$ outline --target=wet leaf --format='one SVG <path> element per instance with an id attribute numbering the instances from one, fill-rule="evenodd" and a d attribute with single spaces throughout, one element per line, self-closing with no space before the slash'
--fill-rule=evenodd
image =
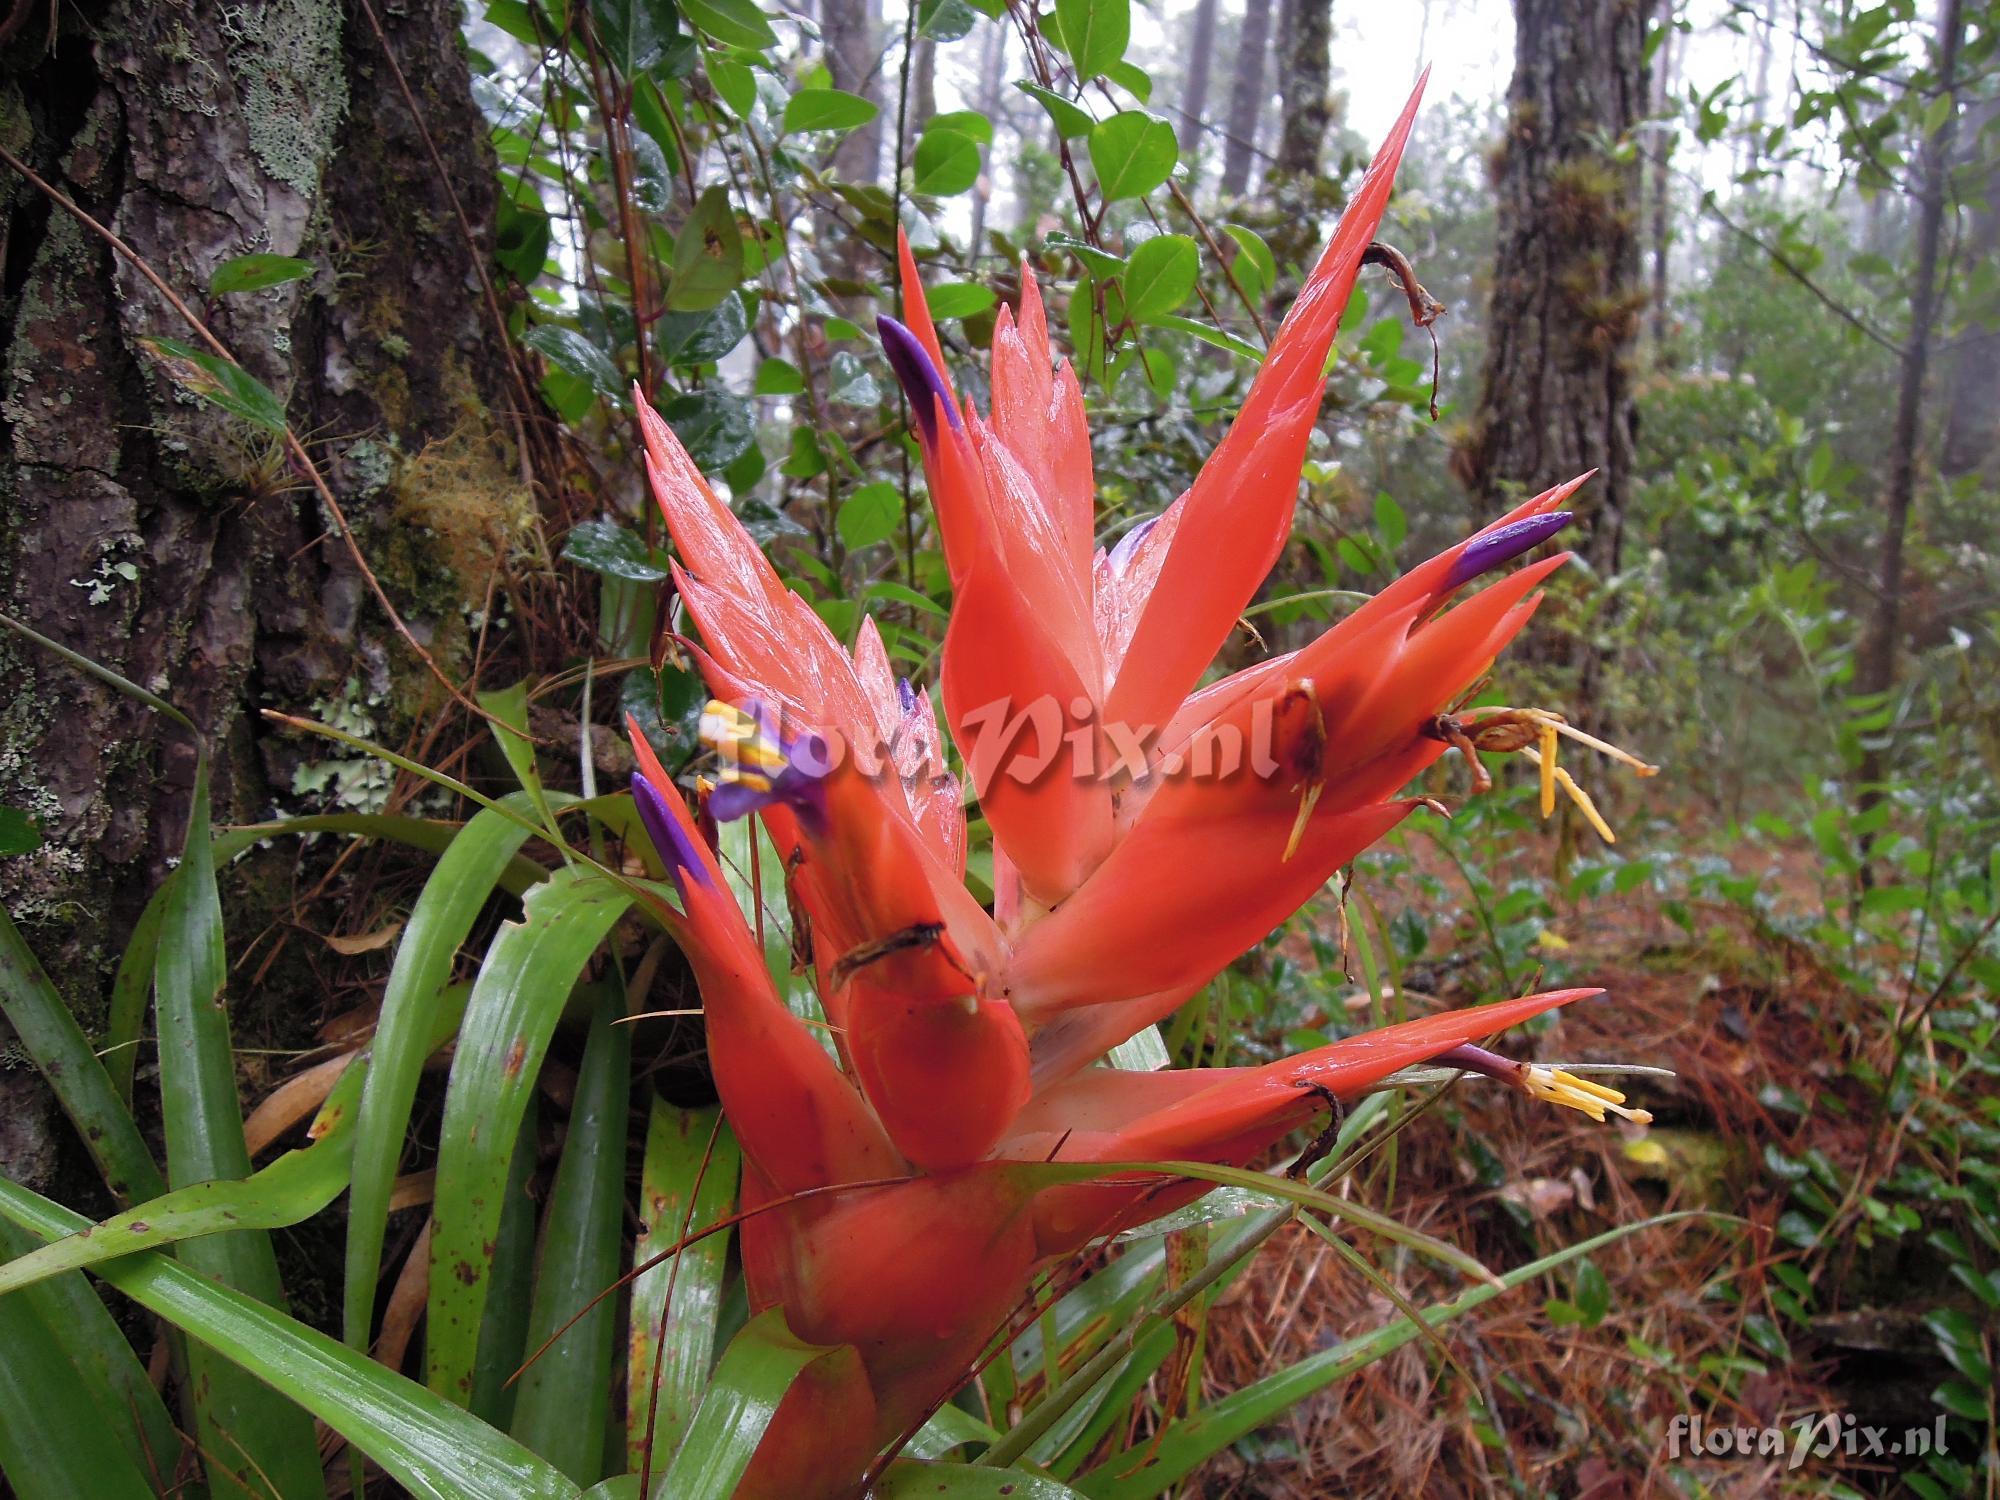
<path id="1" fill-rule="evenodd" d="M 1090 158 L 1107 202 L 1140 197 L 1166 183 L 1179 157 L 1173 128 L 1165 121 L 1142 111 L 1124 111 L 1093 126 L 1089 141 Z"/>
<path id="2" fill-rule="evenodd" d="M 676 396 L 660 408 L 660 414 L 674 430 L 699 468 L 712 474 L 728 467 L 750 447 L 755 439 L 754 413 L 746 400 L 725 390 L 711 389 Z"/>
<path id="3" fill-rule="evenodd" d="M 788 100 L 783 113 L 782 128 L 787 133 L 826 131 L 841 132 L 851 131 L 873 120 L 879 112 L 875 103 L 856 95 L 836 88 L 805 89 Z"/>
<path id="4" fill-rule="evenodd" d="M 209 289 L 212 295 L 218 295 L 256 291 L 298 280 L 310 275 L 314 268 L 312 262 L 295 257 L 264 253 L 254 253 L 236 257 L 219 265 L 210 276 Z"/>

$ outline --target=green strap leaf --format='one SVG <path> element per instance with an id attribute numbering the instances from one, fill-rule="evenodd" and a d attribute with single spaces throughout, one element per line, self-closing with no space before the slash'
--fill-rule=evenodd
<path id="1" fill-rule="evenodd" d="M 0 1435 L 0 1470 L 11 1476 L 25 1500 L 47 1492 L 65 1497 L 98 1493 L 83 1474 L 64 1470 L 60 1453 L 52 1463 L 32 1455 L 47 1425 L 93 1420 L 89 1446 L 100 1448 L 107 1433 L 123 1450 L 135 1473 L 160 1479 L 144 1491 L 150 1496 L 163 1489 L 183 1450 L 182 1438 L 122 1330 L 84 1275 L 70 1274 L 50 1279 L 0 1301 Z M 40 1241 L 0 1218 L 0 1255 L 17 1257 L 36 1249 Z M 32 1346 L 33 1326 L 9 1322 L 30 1315 L 45 1330 L 58 1333 L 55 1356 Z M 69 1366 L 85 1395 L 54 1389 L 44 1376 L 61 1362 Z M 60 1478 L 66 1487 L 42 1489 L 43 1477 Z M 31 1410 L 35 1401 L 49 1402 L 47 1411 Z"/>
<path id="2" fill-rule="evenodd" d="M 627 1464 L 635 1472 L 645 1466 L 650 1416 L 652 1452 L 662 1460 L 677 1450 L 699 1400 L 713 1362 L 730 1231 L 715 1233 L 634 1279 L 631 1287 L 628 1375 Z M 741 1163 L 739 1149 L 718 1108 L 681 1109 L 657 1097 L 652 1101 L 641 1181 L 641 1224 L 633 1250 L 634 1266 L 729 1213 L 736 1202 Z"/>
<path id="3" fill-rule="evenodd" d="M 958 1447 L 973 1443 L 989 1445 L 999 1437 L 998 1432 L 986 1423 L 957 1405 L 947 1403 L 931 1416 L 903 1450 L 906 1457 L 917 1459 L 938 1458 Z"/>
<path id="4" fill-rule="evenodd" d="M 218 1284 L 166 1255 L 144 1252 L 99 1265 L 96 1275 L 245 1372 L 289 1397 L 357 1447 L 414 1495 L 429 1500 L 578 1500 L 580 1489 L 553 1467 L 510 1439 L 414 1382 L 234 1288 Z M 0 1215 L 46 1242 L 88 1226 L 88 1220 L 0 1178 Z M 311 1461 L 315 1452 L 309 1429 L 302 1454 Z"/>
<path id="5" fill-rule="evenodd" d="M 502 926 L 475 981 L 450 1074 L 441 1128 L 435 1194 L 427 1326 L 428 1382 L 432 1389 L 462 1404 L 470 1399 L 507 1169 L 527 1102 L 557 1020 L 586 963 L 633 899 L 629 891 L 583 866 L 561 868 L 526 896 L 523 921 Z"/>
<path id="6" fill-rule="evenodd" d="M 66 1271 L 84 1268 L 137 1251 L 234 1231 L 286 1227 L 301 1222 L 328 1206 L 347 1184 L 352 1128 L 339 1124 L 310 1146 L 288 1152 L 245 1180 L 203 1182 L 170 1192 L 0 1266 L 0 1295 Z M 356 1065 L 335 1088 L 346 1091 L 341 1110 L 351 1120 L 352 1103 L 360 1088 Z"/>
<path id="7" fill-rule="evenodd" d="M 251 1171 L 236 1088 L 225 996 L 227 968 L 209 810 L 207 763 L 198 762 L 185 851 L 163 909 L 155 985 L 162 1104 L 171 1187 L 245 1178 Z M 207 1465 L 252 1494 L 300 1500 L 325 1493 L 310 1423 L 304 1414 L 233 1365 L 200 1348 L 189 1350 L 197 1434 Z M 184 1243 L 179 1252 L 190 1267 L 275 1308 L 283 1303 L 273 1246 L 263 1233 L 236 1230 Z"/>
<path id="8" fill-rule="evenodd" d="M 156 1492 L 124 1443 L 105 1440 L 104 1425 L 126 1426 L 122 1412 L 103 1410 L 97 1403 L 105 1393 L 94 1391 L 64 1353 L 70 1330 L 52 1330 L 28 1294 L 0 1297 L 0 1469 L 19 1500 L 154 1500 Z M 159 1454 L 158 1473 L 170 1473 L 178 1449 Z"/>
<path id="9" fill-rule="evenodd" d="M 504 1199 L 488 1281 L 487 1313 L 480 1326 L 471 1411 L 497 1428 L 509 1429 L 519 1388 L 514 1379 L 528 1351 L 526 1345 L 533 1287 L 536 1229 L 541 1205 L 530 1190 L 540 1155 L 537 1099 L 530 1096 L 510 1159 Z"/>
<path id="10" fill-rule="evenodd" d="M 369 1343 L 390 1197 L 423 1064 L 436 1046 L 434 1022 L 457 952 L 529 834 L 502 812 L 488 809 L 477 813 L 448 844 L 413 908 L 399 942 L 370 1049 L 370 1069 L 361 1098 L 353 1158 L 344 1279 L 344 1332 L 349 1345 L 365 1349 Z M 525 801 L 525 792 L 506 801 Z"/>
<path id="11" fill-rule="evenodd" d="M 176 871 L 152 895 L 133 930 L 114 980 L 103 1056 L 105 1066 L 120 1097 L 129 1104 L 136 1059 L 152 985 L 160 925 Z M 214 862 L 221 867 L 262 840 L 290 834 L 332 833 L 381 838 L 440 855 L 449 848 L 463 825 L 453 821 L 384 814 L 323 814 L 221 829 L 214 837 Z M 512 862 L 499 883 L 516 896 L 545 876 L 545 870 L 523 857 Z"/>
<path id="12" fill-rule="evenodd" d="M 91 1154 L 113 1195 L 122 1202 L 158 1195 L 166 1184 L 130 1113 L 69 1008 L 5 911 L 0 909 L 0 1010 L 45 1078 Z"/>
<path id="13" fill-rule="evenodd" d="M 1176 1348 L 1176 1331 L 1171 1322 L 1160 1322 L 1142 1336 L 1132 1350 L 1073 1410 L 1051 1428 L 1049 1438 L 1033 1448 L 1038 1459 L 1045 1451 L 1053 1455 L 1044 1461 L 1054 1477 L 1066 1480 L 1093 1455 L 1113 1426 L 1128 1418 L 1132 1403 Z M 1081 1414 L 1082 1422 L 1071 1420 Z"/>
<path id="14" fill-rule="evenodd" d="M 892 1464 L 870 1494 L 877 1500 L 926 1500 L 930 1497 L 942 1497 L 946 1500 L 1080 1500 L 1078 1493 L 1055 1480 L 1020 1468 L 1003 1470 L 932 1461 L 906 1460 Z"/>
<path id="15" fill-rule="evenodd" d="M 535 760 L 535 748 L 528 729 L 528 684 L 524 681 L 505 689 L 479 693 L 478 702 L 494 718 L 490 726 L 500 748 L 517 780 L 528 796 L 540 821 L 553 838 L 559 836 Z"/>
<path id="16" fill-rule="evenodd" d="M 550 1196 L 528 1328 L 533 1358 L 522 1377 L 511 1429 L 514 1436 L 581 1484 L 593 1483 L 603 1473 L 618 1327 L 616 1298 L 592 1301 L 617 1281 L 624 1226 L 625 1146 L 630 1087 L 632 1029 L 625 1025 L 621 988 L 602 984 L 577 1084 L 566 1142 Z"/>
<path id="17" fill-rule="evenodd" d="M 781 1401 L 797 1379 L 818 1379 L 833 1383 L 865 1379 L 858 1352 L 850 1346 L 827 1348 L 802 1343 L 786 1329 L 780 1308 L 771 1308 L 750 1321 L 731 1342 L 718 1367 L 680 1449 L 655 1493 L 678 1500 L 730 1500 Z"/>

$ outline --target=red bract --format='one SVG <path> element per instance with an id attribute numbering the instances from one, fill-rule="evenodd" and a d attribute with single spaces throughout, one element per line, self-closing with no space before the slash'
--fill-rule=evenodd
<path id="1" fill-rule="evenodd" d="M 846 1494 L 874 1455 L 958 1385 L 1041 1271 L 1098 1236 L 1158 1217 L 1205 1186 L 1133 1174 L 1051 1188 L 1035 1163 L 1252 1160 L 1335 1098 L 1350 1100 L 1386 1078 L 1593 991 L 1565 990 L 1414 1020 L 1257 1068 L 1138 1072 L 1087 1066 L 1196 991 L 1418 805 L 1395 794 L 1446 748 L 1428 729 L 1526 623 L 1551 557 L 1453 605 L 1456 591 L 1558 529 L 1566 484 L 1406 574 L 1311 645 L 1203 688 L 1199 680 L 1284 545 L 1334 332 L 1385 204 L 1417 102 L 1411 99 L 1278 334 L 1237 420 L 1190 490 L 1154 522 L 1099 550 L 1083 399 L 1068 365 L 1053 365 L 1035 278 L 996 328 L 988 415 L 957 399 L 904 244 L 905 325 L 884 319 L 884 346 L 911 402 L 955 594 L 941 670 L 945 712 L 994 835 L 995 912 L 966 892 L 964 808 L 928 700 L 895 681 L 872 622 L 851 654 L 776 573 L 658 416 L 641 404 L 649 477 L 678 549 L 674 578 L 702 640 L 698 658 L 715 698 L 703 732 L 722 769 L 707 804 L 717 818 L 761 814 L 809 927 L 815 978 L 839 1059 L 786 1006 L 685 802 L 639 735 L 634 797 L 682 901 L 662 910 L 701 981 L 714 1078 L 747 1160 L 746 1206 L 777 1205 L 744 1221 L 743 1254 L 754 1307 L 780 1306 L 797 1337 L 856 1351 L 847 1388 L 798 1392 L 779 1413 L 742 1493 L 792 1497 Z"/>

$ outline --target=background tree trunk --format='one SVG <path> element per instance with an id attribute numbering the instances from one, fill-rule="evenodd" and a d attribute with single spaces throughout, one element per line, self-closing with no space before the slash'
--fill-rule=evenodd
<path id="1" fill-rule="evenodd" d="M 1330 119 L 1328 95 L 1330 74 L 1331 0 L 1281 0 L 1283 9 L 1278 82 L 1283 115 L 1275 170 L 1289 180 L 1317 178 Z"/>
<path id="2" fill-rule="evenodd" d="M 822 0 L 822 34 L 833 85 L 882 106 L 881 69 L 881 0 Z M 874 184 L 880 179 L 883 133 L 881 112 L 874 120 L 844 136 L 834 153 L 834 167 L 842 180 L 859 184 Z"/>
<path id="3" fill-rule="evenodd" d="M 382 15 L 443 164 L 436 167 L 363 13 L 320 1 L 163 9 L 125 0 L 84 22 L 67 6 L 53 39 L 41 6 L 0 57 L 0 107 L 10 149 L 133 247 L 210 322 L 306 436 L 391 596 L 448 671 L 469 659 L 468 618 L 484 601 L 503 512 L 532 525 L 533 504 L 503 409 L 522 407 L 476 274 L 487 265 L 495 179 L 484 123 L 472 103 L 454 0 L 407 0 Z M 15 172 L 0 166 L 6 258 L 0 317 L 0 407 L 7 430 L 0 474 L 0 593 L 10 614 L 174 701 L 204 729 L 212 753 L 218 821 L 264 819 L 290 800 L 300 762 L 324 753 L 272 735 L 255 714 L 260 705 L 360 719 L 392 742 L 437 702 L 435 686 L 376 609 L 348 547 L 269 435 L 179 389 L 143 341 L 195 336 L 132 266 Z M 88 1029 L 102 1021 L 107 982 L 133 918 L 183 842 L 196 750 L 160 719 L 11 635 L 0 633 L 0 802 L 34 814 L 49 840 L 36 854 L 0 862 L 0 893 Z M 269 992 L 232 994 L 238 1036 L 302 1039 L 320 1018 L 274 975 Z M 215 268 L 250 251 L 304 258 L 312 274 L 268 290 L 210 297 Z M 259 886 L 276 909 L 288 900 L 295 855 L 269 855 Z M 7 1156 L 0 1172 L 34 1184 L 49 1162 Z M 478 240 L 469 243 L 449 195 L 455 188 Z"/>
<path id="4" fill-rule="evenodd" d="M 1188 25 L 1188 58 L 1185 90 L 1179 106 L 1178 136 L 1183 160 L 1188 160 L 1207 143 L 1206 114 L 1217 25 L 1218 0 L 1199 0 Z"/>
<path id="5" fill-rule="evenodd" d="M 1621 528 L 1632 473 L 1635 420 L 1629 361 L 1649 292 L 1640 277 L 1640 175 L 1637 155 L 1620 163 L 1600 143 L 1624 139 L 1644 117 L 1648 98 L 1643 53 L 1651 0 L 1516 0 L 1516 65 L 1508 96 L 1505 137 L 1496 151 L 1496 257 L 1482 394 L 1474 429 L 1461 456 L 1470 486 L 1490 510 L 1595 467 L 1600 472 L 1573 502 L 1584 524 L 1576 543 L 1600 578 L 1618 570 Z"/>
<path id="6" fill-rule="evenodd" d="M 1249 190 L 1258 129 L 1266 95 L 1266 54 L 1269 49 L 1272 0 L 1246 0 L 1231 91 L 1221 189 L 1224 197 L 1241 197 Z"/>
<path id="7" fill-rule="evenodd" d="M 1933 53 L 1941 95 L 1952 105 L 1924 142 L 1918 157 L 1915 263 L 1911 278 L 1909 324 L 1900 358 L 1898 394 L 1888 456 L 1873 620 L 1858 659 L 1854 686 L 1861 695 L 1887 695 L 1895 686 L 1901 642 L 1905 544 L 1915 498 L 1918 452 L 1922 437 L 1924 393 L 1931 339 L 1941 303 L 1940 266 L 1942 236 L 1957 125 L 1957 65 L 1965 31 L 1961 0 L 1940 0 Z M 1870 748 L 1861 761 L 1858 805 L 1863 812 L 1877 804 L 1886 768 L 1880 748 Z"/>
<path id="8" fill-rule="evenodd" d="M 916 139 L 937 111 L 936 86 L 937 43 L 932 37 L 919 36 L 914 46 L 908 115 L 907 139 L 912 149 Z"/>
<path id="9" fill-rule="evenodd" d="M 1672 236 L 1672 157 L 1679 125 L 1676 62 L 1685 50 L 1685 40 L 1672 26 L 1679 13 L 1678 0 L 1668 0 L 1660 23 L 1667 28 L 1654 57 L 1653 113 L 1656 118 L 1652 149 L 1647 153 L 1651 167 L 1650 243 L 1649 250 L 1651 265 L 1650 336 L 1654 364 L 1663 364 L 1669 325 L 1669 260 Z"/>
<path id="10" fill-rule="evenodd" d="M 2000 448 L 2000 330 L 1974 323 L 1959 332 L 1946 383 L 1947 408 L 1940 469 L 1945 478 L 1956 478 L 1981 468 Z M 1990 101 L 1968 111 L 1964 124 L 1965 143 L 1960 153 L 1962 168 L 1979 173 L 1968 188 L 1967 228 L 1959 260 L 1967 268 L 1993 264 L 2000 256 L 2000 154 L 1995 153 L 1996 134 L 2000 134 L 2000 103 Z"/>
<path id="11" fill-rule="evenodd" d="M 996 144 L 1009 124 L 1001 109 L 1006 53 L 1011 32 L 1007 25 L 997 22 L 989 26 L 981 55 L 979 89 L 975 107 L 995 124 Z M 974 189 L 969 248 L 975 258 L 982 253 L 987 218 L 996 185 L 994 179 L 999 158 L 992 144 L 982 148 L 982 171 Z"/>

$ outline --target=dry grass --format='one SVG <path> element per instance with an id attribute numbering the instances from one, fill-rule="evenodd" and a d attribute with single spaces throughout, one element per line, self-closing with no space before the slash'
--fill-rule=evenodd
<path id="1" fill-rule="evenodd" d="M 1580 981 L 1605 985 L 1608 997 L 1568 1009 L 1552 1031 L 1524 1045 L 1545 1058 L 1608 1058 L 1675 1068 L 1675 1080 L 1644 1080 L 1635 1090 L 1657 1119 L 1651 1132 L 1607 1127 L 1471 1081 L 1406 1131 L 1397 1146 L 1392 1206 L 1400 1219 L 1505 1269 L 1612 1227 L 1673 1208 L 1710 1208 L 1735 1220 L 1688 1220 L 1630 1237 L 1594 1257 L 1610 1291 L 1609 1312 L 1595 1328 L 1550 1321 L 1545 1300 L 1573 1296 L 1570 1271 L 1498 1299 L 1447 1333 L 1457 1369 L 1420 1340 L 1313 1398 L 1215 1464 L 1185 1494 L 1221 1497 L 1538 1494 L 1614 1497 L 1683 1492 L 1667 1478 L 1664 1433 L 1676 1414 L 1756 1427 L 1841 1405 L 1820 1367 L 1803 1358 L 1731 1379 L 1729 1360 L 1758 1357 L 1743 1335 L 1746 1316 L 1776 1317 L 1763 1296 L 1770 1262 L 1791 1252 L 1772 1234 L 1786 1191 L 1760 1164 L 1767 1142 L 1795 1152 L 1809 1142 L 1844 1165 L 1860 1159 L 1865 1142 L 1843 1056 L 1854 1002 L 1796 954 L 1760 941 L 1738 923 L 1679 964 L 1585 967 Z M 1205 1388 L 1217 1396 L 1397 1315 L 1393 1303 L 1304 1229 L 1286 1229 L 1212 1316 Z M 1734 1459 L 1683 1465 L 1718 1497 L 1775 1493 L 1785 1478 L 1782 1461 Z M 1398 1292 L 1423 1306 L 1458 1289 L 1429 1267 L 1366 1240 L 1357 1241 Z M 1792 1087 L 1812 1106 L 1802 1118 L 1771 1108 L 1774 1088 Z M 1624 951 L 1637 933 L 1610 919 L 1592 930 Z M 1356 1194 L 1379 1203 L 1387 1186 L 1380 1172 Z M 1743 973 L 1714 966 L 1716 952 L 1737 953 Z"/>

